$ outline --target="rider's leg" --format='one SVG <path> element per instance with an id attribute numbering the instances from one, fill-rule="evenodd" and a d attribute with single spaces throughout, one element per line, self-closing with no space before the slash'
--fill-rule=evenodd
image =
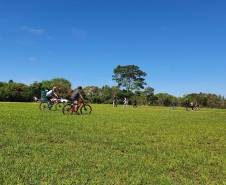
<path id="1" fill-rule="evenodd" d="M 51 98 L 51 97 L 47 97 L 48 103 L 48 107 L 50 110 L 52 105 Z"/>
<path id="2" fill-rule="evenodd" d="M 78 106 L 78 101 L 76 100 L 75 99 L 73 103 L 74 105 L 74 110 L 72 111 L 77 112 Z"/>

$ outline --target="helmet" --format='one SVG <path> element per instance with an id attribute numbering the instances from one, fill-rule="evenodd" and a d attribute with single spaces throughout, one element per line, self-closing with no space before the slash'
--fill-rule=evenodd
<path id="1" fill-rule="evenodd" d="M 54 86 L 52 89 L 54 91 L 56 91 L 57 87 Z"/>
<path id="2" fill-rule="evenodd" d="M 82 87 L 80 86 L 79 85 L 77 89 L 82 90 Z"/>

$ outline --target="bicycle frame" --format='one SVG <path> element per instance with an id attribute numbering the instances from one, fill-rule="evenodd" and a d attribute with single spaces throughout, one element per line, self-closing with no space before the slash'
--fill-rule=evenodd
<path id="1" fill-rule="evenodd" d="M 51 99 L 51 102 L 54 103 L 61 103 L 60 100 L 62 99 L 58 98 L 55 98 Z"/>
<path id="2" fill-rule="evenodd" d="M 83 107 L 81 106 L 84 105 L 84 101 L 83 100 L 79 102 L 78 103 L 78 104 L 75 104 L 73 101 L 72 104 L 71 111 L 74 112 L 79 112 L 77 111 L 81 108 L 79 107 Z M 77 105 L 77 107 L 75 106 Z M 77 110 L 76 111 L 76 109 L 77 109 Z"/>
<path id="3" fill-rule="evenodd" d="M 84 100 L 79 100 L 81 101 L 76 102 L 78 101 L 73 102 L 69 102 L 65 105 L 64 106 L 62 110 L 63 114 L 74 114 L 72 113 L 81 114 L 88 114 L 86 113 L 90 114 L 92 111 L 92 107 L 88 104 L 85 103 Z"/>

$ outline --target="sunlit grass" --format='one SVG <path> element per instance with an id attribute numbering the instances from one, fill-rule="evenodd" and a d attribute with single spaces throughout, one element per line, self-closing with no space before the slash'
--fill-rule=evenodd
<path id="1" fill-rule="evenodd" d="M 206 109 L 196 112 L 187 112 L 182 108 L 174 110 L 164 107 L 139 107 L 135 109 L 131 107 L 125 108 L 113 108 L 109 105 L 93 105 L 94 113 L 89 116 L 65 116 L 59 112 L 42 112 L 38 110 L 38 104 L 22 103 L 0 103 L 0 184 L 76 184 L 80 185 L 85 184 L 104 184 L 108 185 L 119 184 L 194 184 L 226 184 L 226 110 Z"/>

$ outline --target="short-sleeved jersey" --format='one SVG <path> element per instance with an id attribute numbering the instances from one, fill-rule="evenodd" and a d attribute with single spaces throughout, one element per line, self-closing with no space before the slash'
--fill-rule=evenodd
<path id="1" fill-rule="evenodd" d="M 46 95 L 48 97 L 52 97 L 54 92 L 55 91 L 51 90 L 47 92 Z"/>

